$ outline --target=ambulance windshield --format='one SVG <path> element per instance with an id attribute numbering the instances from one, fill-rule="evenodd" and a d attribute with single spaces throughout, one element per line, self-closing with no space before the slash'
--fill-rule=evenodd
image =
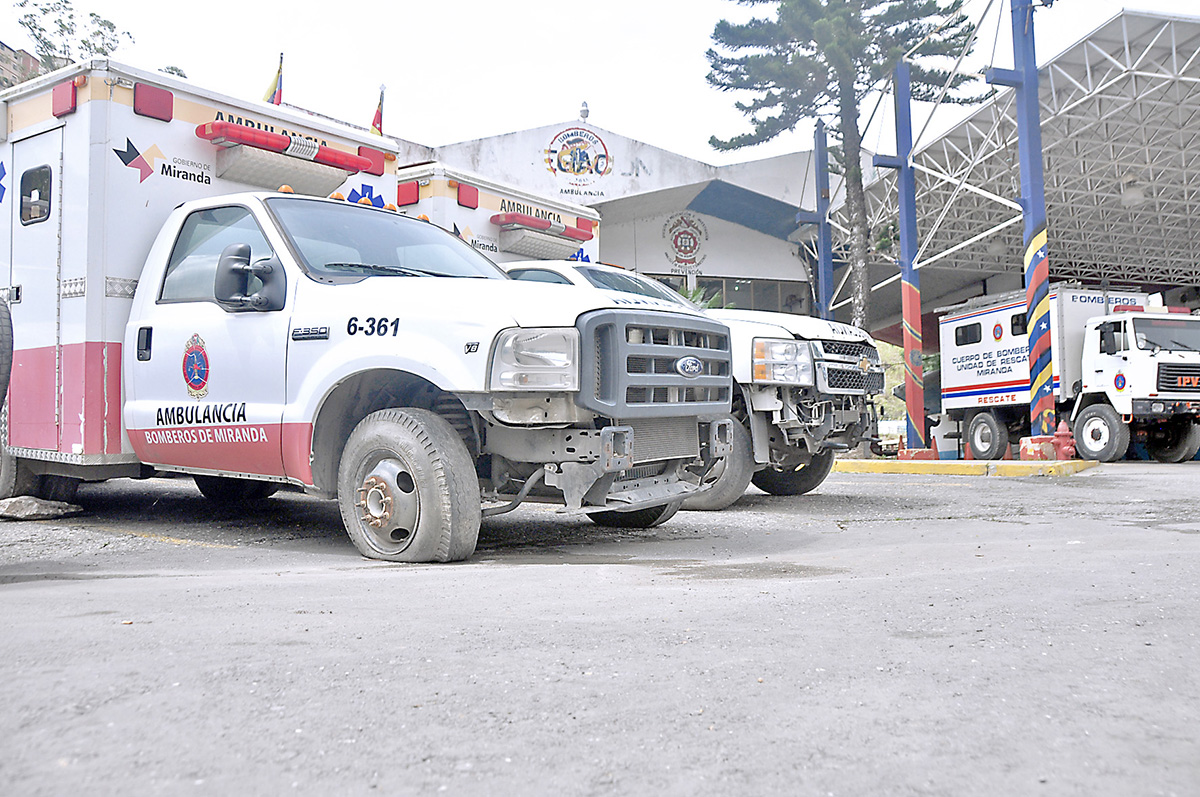
<path id="1" fill-rule="evenodd" d="M 451 277 L 507 279 L 507 275 L 488 259 L 464 241 L 427 222 L 404 217 L 392 212 L 333 202 L 300 198 L 273 197 L 265 201 L 305 269 L 313 278 L 323 282 L 350 282 L 374 276 L 401 277 Z"/>
<path id="2" fill-rule="evenodd" d="M 1154 350 L 1200 351 L 1200 319 L 1188 316 L 1178 317 L 1163 316 L 1154 318 L 1142 317 L 1133 319 L 1135 341 L 1139 349 Z"/>

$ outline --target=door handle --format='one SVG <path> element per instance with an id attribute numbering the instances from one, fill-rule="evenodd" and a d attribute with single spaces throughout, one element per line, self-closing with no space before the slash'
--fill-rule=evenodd
<path id="1" fill-rule="evenodd" d="M 142 327 L 138 329 L 136 357 L 138 361 L 148 361 L 151 359 L 152 337 L 152 327 Z"/>

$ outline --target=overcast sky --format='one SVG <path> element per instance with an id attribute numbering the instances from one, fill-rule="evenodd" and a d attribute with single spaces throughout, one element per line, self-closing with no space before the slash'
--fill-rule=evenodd
<path id="1" fill-rule="evenodd" d="M 381 83 L 386 85 L 384 132 L 422 144 L 439 145 L 576 120 L 582 100 L 588 102 L 593 125 L 713 164 L 750 160 L 811 148 L 811 126 L 766 145 L 727 154 L 711 150 L 709 135 L 727 138 L 749 129 L 748 121 L 733 107 L 735 96 L 711 89 L 705 80 L 712 29 L 719 19 L 743 20 L 755 12 L 729 0 L 600 0 L 591 3 L 556 0 L 456 0 L 367 2 L 258 2 L 165 3 L 160 0 L 76 0 L 77 11 L 99 13 L 136 38 L 113 58 L 152 71 L 168 65 L 180 66 L 197 85 L 238 98 L 260 100 L 274 77 L 280 51 L 284 53 L 284 101 L 365 127 L 371 123 Z M 1059 0 L 1036 14 L 1039 61 L 1060 52 L 1125 7 L 1184 15 L 1200 13 L 1196 0 Z M 13 11 L 0 16 L 0 42 L 33 51 Z M 975 51 L 991 58 L 1000 0 L 995 0 Z M 1011 67 L 1009 15 L 1006 1 L 996 65 Z M 990 0 L 968 0 L 967 11 L 977 20 Z M 886 150 L 890 146 L 878 132 L 867 135 L 866 146 Z"/>

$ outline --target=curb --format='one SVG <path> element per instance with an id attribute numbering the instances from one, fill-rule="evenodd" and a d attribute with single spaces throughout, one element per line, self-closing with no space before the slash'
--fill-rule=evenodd
<path id="1" fill-rule="evenodd" d="M 836 459 L 833 466 L 834 472 L 849 473 L 922 474 L 941 475 L 1023 477 L 1034 476 L 1061 476 L 1072 475 L 1096 466 L 1098 462 L 1079 460 L 1049 461 L 975 461 L 953 460 L 880 460 Z"/>

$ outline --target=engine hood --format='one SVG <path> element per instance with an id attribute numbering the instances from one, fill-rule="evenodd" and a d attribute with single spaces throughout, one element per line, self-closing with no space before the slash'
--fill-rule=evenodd
<path id="1" fill-rule="evenodd" d="M 795 337 L 807 340 L 835 340 L 855 342 L 863 342 L 875 345 L 873 338 L 864 330 L 849 325 L 817 318 L 786 313 L 746 310 L 727 309 L 706 311 L 709 316 L 726 323 L 737 321 L 771 325 L 782 328 Z"/>

